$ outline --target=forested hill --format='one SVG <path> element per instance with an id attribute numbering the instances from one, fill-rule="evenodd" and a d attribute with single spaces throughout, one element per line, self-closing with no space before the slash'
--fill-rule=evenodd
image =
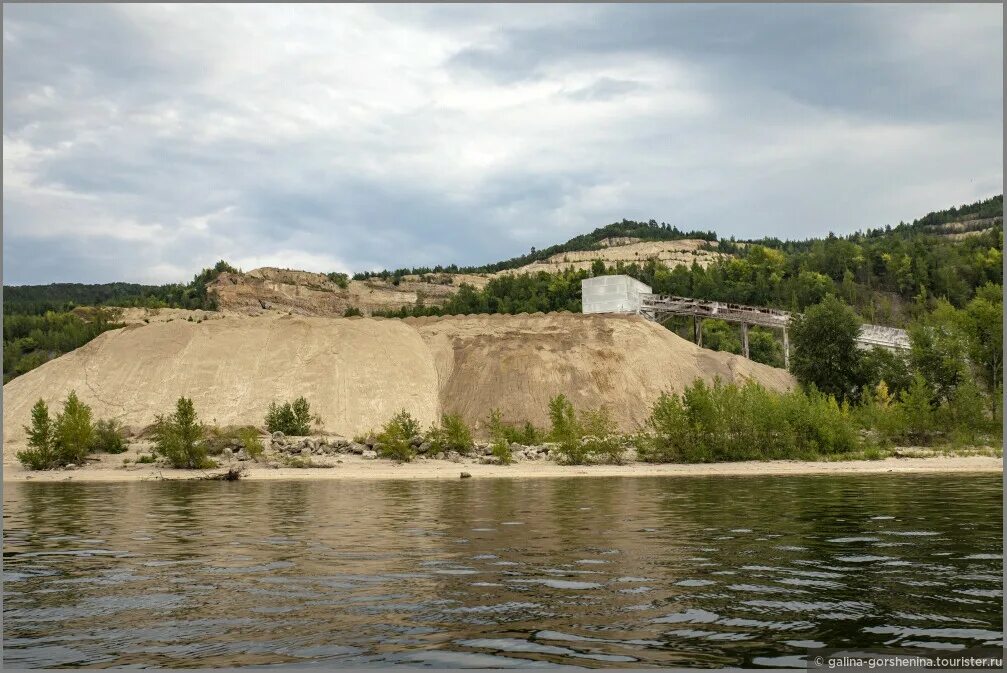
<path id="1" fill-rule="evenodd" d="M 839 236 L 799 241 L 718 239 L 714 232 L 684 231 L 664 223 L 623 220 L 542 250 L 480 267 L 447 266 L 358 274 L 357 280 L 376 276 L 396 284 L 405 275 L 416 274 L 428 282 L 456 282 L 449 276 L 430 275 L 462 272 L 490 274 L 518 268 L 559 253 L 598 249 L 615 239 L 662 241 L 700 238 L 722 256 L 711 263 L 671 266 L 653 259 L 609 264 L 595 259 L 592 267 L 526 274 L 502 273 L 488 278 L 480 289 L 461 283 L 445 303 L 436 306 L 420 301 L 384 313 L 390 316 L 473 313 L 511 313 L 566 310 L 580 312 L 580 280 L 593 275 L 620 273 L 639 278 L 659 293 L 801 310 L 833 294 L 855 308 L 864 321 L 901 327 L 938 307 L 944 298 L 955 308 L 965 307 L 985 286 L 984 294 L 998 291 L 1002 284 L 1003 196 L 924 215 L 915 221 Z M 209 288 L 221 273 L 237 271 L 224 261 L 199 273 L 189 283 L 155 286 L 124 283 L 96 284 L 55 284 L 4 288 L 4 381 L 83 344 L 104 330 L 119 326 L 110 319 L 91 320 L 70 311 L 79 306 L 129 306 L 216 309 L 216 296 Z M 344 274 L 331 274 L 341 288 L 347 289 Z"/>

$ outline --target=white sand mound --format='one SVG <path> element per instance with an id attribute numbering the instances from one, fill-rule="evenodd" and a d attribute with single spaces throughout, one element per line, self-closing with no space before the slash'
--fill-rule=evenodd
<path id="1" fill-rule="evenodd" d="M 399 409 L 406 409 L 426 425 L 445 411 L 462 413 L 471 424 L 480 425 L 492 408 L 500 408 L 506 420 L 546 424 L 548 399 L 562 391 L 581 409 L 605 405 L 623 428 L 631 431 L 647 417 L 650 406 L 662 390 L 678 391 L 696 378 L 736 381 L 751 378 L 774 390 L 794 385 L 789 373 L 735 356 L 701 349 L 659 326 L 637 317 L 589 316 L 566 313 L 529 316 L 462 316 L 408 320 L 347 319 L 294 316 L 228 317 L 198 323 L 182 321 L 131 326 L 103 334 L 90 343 L 11 381 L 3 387 L 5 463 L 8 459 L 7 443 L 22 442 L 33 402 L 44 398 L 53 412 L 73 388 L 99 419 L 113 417 L 134 428 L 146 427 L 158 413 L 170 413 L 178 396 L 191 397 L 203 421 L 218 424 L 261 424 L 270 401 L 306 396 L 326 431 L 349 436 L 377 428 Z"/>

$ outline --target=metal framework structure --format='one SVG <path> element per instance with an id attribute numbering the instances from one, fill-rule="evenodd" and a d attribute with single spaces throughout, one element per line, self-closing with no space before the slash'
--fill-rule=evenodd
<path id="1" fill-rule="evenodd" d="M 702 347 L 702 332 L 701 323 L 703 318 L 714 318 L 742 324 L 743 355 L 749 357 L 748 325 L 753 325 L 781 329 L 783 333 L 785 367 L 789 368 L 789 337 L 787 327 L 792 316 L 789 312 L 776 309 L 680 297 L 645 293 L 641 295 L 641 306 L 639 313 L 651 320 L 658 321 L 673 315 L 693 317 L 696 343 Z M 908 333 L 900 329 L 870 324 L 862 326 L 857 345 L 863 348 L 879 346 L 891 349 L 909 349 Z"/>

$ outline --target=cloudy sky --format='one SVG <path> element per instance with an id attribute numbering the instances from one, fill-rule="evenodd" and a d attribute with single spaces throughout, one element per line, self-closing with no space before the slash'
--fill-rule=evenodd
<path id="1" fill-rule="evenodd" d="M 817 5 L 298 6 L 6 5 L 3 10 L 3 266 L 5 283 L 183 281 L 221 257 L 246 269 L 269 265 L 324 271 L 494 261 L 543 247 L 619 219 L 650 219 L 742 237 L 803 237 L 891 223 L 1002 192 L 1002 6 L 994 5 Z"/>

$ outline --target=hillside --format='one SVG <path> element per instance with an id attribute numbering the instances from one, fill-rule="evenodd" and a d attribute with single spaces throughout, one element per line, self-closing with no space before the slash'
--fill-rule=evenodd
<path id="1" fill-rule="evenodd" d="M 335 319 L 295 316 L 228 317 L 200 322 L 181 321 L 136 325 L 104 333 L 83 347 L 39 367 L 3 386 L 5 462 L 13 458 L 6 445 L 20 443 L 31 406 L 40 397 L 53 407 L 73 389 L 98 417 L 114 417 L 139 430 L 153 422 L 156 414 L 170 411 L 179 395 L 191 396 L 203 420 L 215 424 L 261 424 L 270 401 L 305 395 L 329 432 L 350 436 L 376 428 L 403 407 L 427 425 L 445 411 L 459 412 L 478 429 L 494 406 L 501 409 L 505 419 L 547 425 L 547 404 L 550 397 L 563 392 L 577 405 L 592 407 L 603 401 L 623 430 L 637 429 L 662 391 L 679 391 L 696 378 L 738 381 L 751 378 L 775 390 L 794 385 L 789 373 L 731 355 L 704 350 L 641 318 L 557 314 L 542 316 L 465 316 L 395 320 L 359 318 Z"/>
<path id="2" fill-rule="evenodd" d="M 494 278 L 543 272 L 555 274 L 570 270 L 589 270 L 598 259 L 609 267 L 618 264 L 644 264 L 651 260 L 670 266 L 697 264 L 704 267 L 727 256 L 707 249 L 707 241 L 695 239 L 668 241 L 643 241 L 629 236 L 616 239 L 605 239 L 597 250 L 558 253 L 517 268 L 482 274 L 440 272 L 383 277 L 375 276 L 346 282 L 344 288 L 324 274 L 266 267 L 244 273 L 223 272 L 206 287 L 219 311 L 249 315 L 276 312 L 300 315 L 343 316 L 348 309 L 357 309 L 365 315 L 423 307 L 442 307 L 465 284 L 482 291 Z"/>
<path id="3" fill-rule="evenodd" d="M 209 310 L 218 315 L 280 314 L 338 316 L 359 314 L 392 317 L 486 313 L 580 312 L 580 280 L 594 275 L 620 273 L 635 277 L 661 293 L 800 311 L 833 293 L 855 308 L 865 322 L 904 328 L 934 309 L 942 298 L 961 308 L 986 284 L 1002 285 L 1003 195 L 931 213 L 909 223 L 802 241 L 718 239 L 713 232 L 685 232 L 658 222 L 616 222 L 557 245 L 506 260 L 477 267 L 442 266 L 354 274 L 324 274 L 270 267 L 242 272 L 223 261 L 197 274 L 190 283 L 152 286 L 117 283 L 101 285 L 61 284 L 4 288 L 4 378 L 5 382 L 122 324 L 163 321 L 172 318 L 203 320 Z M 708 347 L 738 352 L 741 340 L 729 336 L 730 326 L 709 323 L 723 338 L 705 338 Z M 80 311 L 89 305 L 137 307 L 118 314 Z M 763 362 L 778 363 L 779 344 L 758 356 Z"/>

